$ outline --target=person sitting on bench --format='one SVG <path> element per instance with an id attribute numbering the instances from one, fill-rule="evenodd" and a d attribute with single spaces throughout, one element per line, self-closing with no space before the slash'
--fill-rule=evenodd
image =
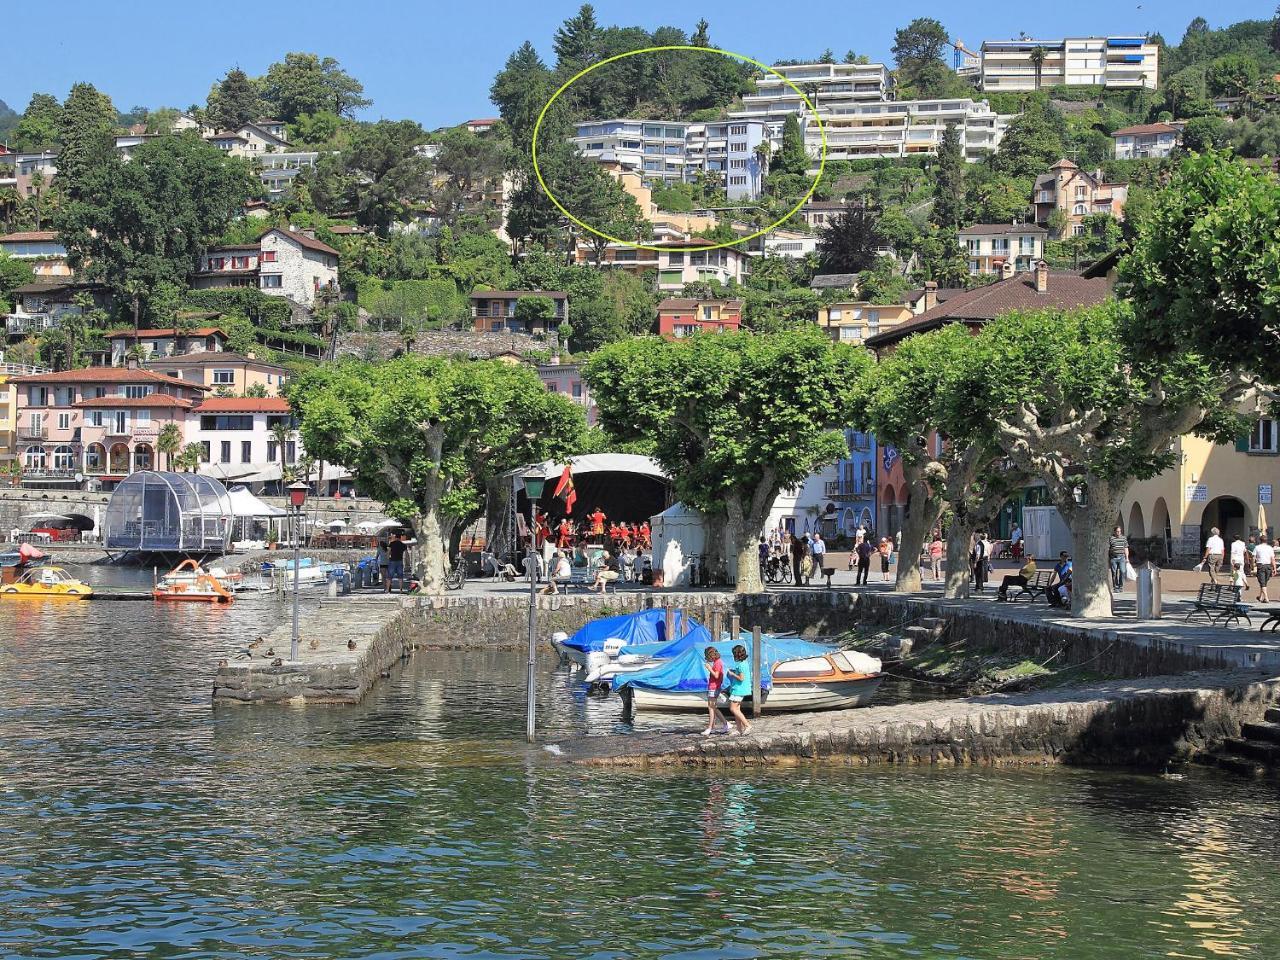
<path id="1" fill-rule="evenodd" d="M 1008 601 L 1008 591 L 1011 586 L 1022 588 L 1027 587 L 1037 570 L 1034 556 L 1028 556 L 1027 561 L 1016 575 L 1007 575 L 1003 577 L 1001 585 L 998 590 L 997 601 Z"/>
<path id="2" fill-rule="evenodd" d="M 1059 607 L 1070 607 L 1071 601 L 1071 584 L 1073 569 L 1073 564 L 1067 552 L 1061 551 L 1059 557 L 1059 561 L 1053 569 L 1046 592 L 1046 598 L 1050 606 Z"/>

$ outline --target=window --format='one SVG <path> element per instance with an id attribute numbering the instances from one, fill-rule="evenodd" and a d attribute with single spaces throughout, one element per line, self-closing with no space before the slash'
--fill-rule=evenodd
<path id="1" fill-rule="evenodd" d="M 558 393 L 558 388 L 556 383 L 551 381 L 545 381 L 544 385 L 548 392 L 554 393 Z"/>
<path id="2" fill-rule="evenodd" d="M 702 308 L 702 319 L 706 321 L 712 320 L 713 307 L 705 305 Z"/>
<path id="3" fill-rule="evenodd" d="M 151 421 L 151 412 L 148 410 L 137 410 L 134 414 L 134 421 L 136 426 L 149 426 Z"/>
<path id="4" fill-rule="evenodd" d="M 260 279 L 262 288 L 267 289 L 278 289 L 282 287 L 282 279 L 281 275 L 275 274 L 263 274 Z"/>
<path id="5" fill-rule="evenodd" d="M 225 258 L 219 257 L 211 257 L 209 260 L 209 270 L 214 271 L 219 271 L 224 269 L 225 263 Z"/>
<path id="6" fill-rule="evenodd" d="M 583 394 L 581 382 L 572 382 L 572 395 L 575 400 L 580 400 Z"/>
<path id="7" fill-rule="evenodd" d="M 1086 232 L 1086 228 L 1081 224 L 1073 225 L 1072 236 L 1084 236 Z"/>
<path id="8" fill-rule="evenodd" d="M 1005 238 L 992 239 L 992 251 L 993 255 L 1007 255 L 1009 252 L 1009 240 Z"/>
<path id="9" fill-rule="evenodd" d="M 1024 255 L 1030 255 L 1034 254 L 1035 248 L 1035 238 L 1027 236 L 1020 238 L 1020 253 Z"/>
<path id="10" fill-rule="evenodd" d="M 1082 216 L 1087 215 L 1088 211 L 1087 205 L 1083 203 L 1076 203 L 1073 208 L 1073 215 Z"/>
<path id="11" fill-rule="evenodd" d="M 104 424 L 104 413 L 100 410 L 86 412 L 86 423 L 91 426 L 101 428 Z"/>
<path id="12" fill-rule="evenodd" d="M 44 414 L 34 413 L 30 415 L 30 427 L 33 436 L 38 436 L 42 434 L 44 427 Z"/>
<path id="13" fill-rule="evenodd" d="M 273 440 L 268 440 L 267 445 L 267 458 L 268 462 L 276 462 L 278 459 L 278 454 L 279 446 L 277 442 Z"/>
<path id="14" fill-rule="evenodd" d="M 685 262 L 685 254 L 682 252 L 671 252 L 668 256 L 668 261 L 670 266 L 683 266 Z"/>
<path id="15" fill-rule="evenodd" d="M 1087 188 L 1084 186 L 1077 186 L 1075 189 L 1075 195 L 1076 199 L 1083 199 L 1087 198 Z"/>
<path id="16" fill-rule="evenodd" d="M 729 179 L 729 184 L 737 186 L 745 186 L 748 182 L 748 178 L 745 176 L 731 176 Z"/>
<path id="17" fill-rule="evenodd" d="M 28 388 L 28 400 L 30 406 L 47 406 L 49 393 L 48 388 L 36 386 L 33 386 Z"/>
<path id="18" fill-rule="evenodd" d="M 981 253 L 981 239 L 969 239 L 967 242 L 969 256 L 979 256 Z"/>
<path id="19" fill-rule="evenodd" d="M 149 396 L 154 391 L 150 385 L 128 384 L 121 388 L 120 396 L 131 399 L 139 399 Z"/>
<path id="20" fill-rule="evenodd" d="M 253 415 L 221 415 L 207 414 L 200 417 L 200 428 L 204 431 L 220 431 L 253 430 Z"/>
<path id="21" fill-rule="evenodd" d="M 212 382 L 216 385 L 232 385 L 235 381 L 234 369 L 216 369 L 212 371 Z"/>
<path id="22" fill-rule="evenodd" d="M 210 458 L 210 441 L 200 441 L 201 455 L 201 460 L 204 462 L 209 462 Z"/>
<path id="23" fill-rule="evenodd" d="M 297 423 L 292 415 L 269 415 L 266 419 L 266 426 L 269 431 L 278 426 L 283 425 L 291 429 L 296 429 Z"/>
<path id="24" fill-rule="evenodd" d="M 1280 452 L 1280 422 L 1272 419 L 1262 419 L 1255 423 L 1250 434 L 1248 451 L 1252 453 L 1275 453 Z"/>
<path id="25" fill-rule="evenodd" d="M 730 169 L 746 169 L 748 162 L 746 159 L 732 159 L 729 163 Z"/>
<path id="26" fill-rule="evenodd" d="M 260 258 L 262 263 L 275 263 L 277 260 L 277 255 L 275 250 L 267 250 L 262 252 Z"/>
<path id="27" fill-rule="evenodd" d="M 296 461 L 296 441 L 287 441 L 285 444 L 285 459 L 288 464 L 294 464 Z"/>
<path id="28" fill-rule="evenodd" d="M 123 436 L 128 434 L 129 430 L 129 419 L 127 413 L 123 411 L 115 411 L 110 414 L 110 425 L 109 429 L 112 434 L 116 436 Z"/>
<path id="29" fill-rule="evenodd" d="M 220 444 L 220 463 L 229 463 L 231 459 L 231 442 L 223 440 Z"/>
<path id="30" fill-rule="evenodd" d="M 57 420 L 58 429 L 64 431 L 70 429 L 70 414 L 64 412 L 57 415 L 58 419 Z"/>
<path id="31" fill-rule="evenodd" d="M 252 445 L 251 441 L 241 441 L 240 458 L 240 463 L 251 463 Z"/>
<path id="32" fill-rule="evenodd" d="M 736 153 L 746 152 L 747 148 L 747 145 L 745 141 L 736 141 L 734 142 L 730 142 L 729 147 L 729 151 Z"/>
<path id="33" fill-rule="evenodd" d="M 740 125 L 731 125 L 729 128 L 729 136 L 746 136 L 747 132 L 747 127 L 744 123 Z"/>

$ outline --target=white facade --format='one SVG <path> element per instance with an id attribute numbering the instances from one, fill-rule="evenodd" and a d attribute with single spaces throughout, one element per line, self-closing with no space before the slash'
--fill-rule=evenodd
<path id="1" fill-rule="evenodd" d="M 657 254 L 658 286 L 659 291 L 679 291 L 685 284 L 700 281 L 716 281 L 722 284 L 728 284 L 735 281 L 740 283 L 745 278 L 747 255 L 735 249 L 725 248 L 713 250 L 682 249 L 688 247 L 695 248 L 705 246 L 703 242 L 690 242 L 681 244 L 663 245 Z"/>
<path id="2" fill-rule="evenodd" d="M 1041 40 L 986 41 L 982 44 L 981 89 L 985 92 L 1018 92 L 1053 86 L 1102 86 L 1115 89 L 1156 89 L 1159 65 L 1159 47 L 1140 36 L 1116 36 Z M 1044 52 L 1038 78 L 1033 53 L 1038 48 Z"/>
<path id="3" fill-rule="evenodd" d="M 730 199 L 754 198 L 759 194 L 765 169 L 756 149 L 767 140 L 765 124 L 753 121 L 698 123 L 614 119 L 578 123 L 573 141 L 583 155 L 598 162 L 616 164 L 623 170 L 640 174 L 645 181 L 667 183 L 692 182 L 698 173 L 714 173 L 723 176 L 726 191 Z"/>
<path id="4" fill-rule="evenodd" d="M 338 253 L 330 247 L 303 234 L 276 229 L 267 232 L 260 240 L 259 287 L 263 293 L 285 297 L 308 306 L 313 306 L 320 291 L 329 285 L 336 289 L 338 281 Z"/>
<path id="5" fill-rule="evenodd" d="M 762 237 L 764 254 L 799 259 L 817 251 L 818 235 L 785 230 L 776 230 Z"/>
<path id="6" fill-rule="evenodd" d="M 774 67 L 776 71 L 786 77 L 790 84 L 769 73 L 756 78 L 756 93 L 743 97 L 743 111 L 732 115 L 756 118 L 781 123 L 789 113 L 807 113 L 808 109 L 791 84 L 800 89 L 820 111 L 849 103 L 882 100 L 888 87 L 888 73 L 884 64 L 825 64 L 820 63 Z"/>
<path id="7" fill-rule="evenodd" d="M 199 443 L 203 449 L 205 464 L 230 469 L 250 465 L 280 464 L 281 452 L 271 428 L 278 424 L 284 424 L 290 427 L 290 437 L 285 443 L 284 458 L 288 464 L 296 463 L 303 455 L 301 438 L 286 401 L 281 398 L 243 399 L 211 397 L 187 413 L 185 436 L 186 443 Z"/>
<path id="8" fill-rule="evenodd" d="M 1117 160 L 1169 157 L 1181 142 L 1182 132 L 1180 125 L 1157 123 L 1123 128 L 1112 133 Z"/>

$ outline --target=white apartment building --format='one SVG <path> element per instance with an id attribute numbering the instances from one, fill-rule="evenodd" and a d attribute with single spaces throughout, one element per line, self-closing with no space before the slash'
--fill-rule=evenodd
<path id="1" fill-rule="evenodd" d="M 602 163 L 616 165 L 621 171 L 639 173 L 646 183 L 691 182 L 699 172 L 716 173 L 722 175 L 729 200 L 752 199 L 760 193 L 765 167 L 756 149 L 767 139 L 764 123 L 752 121 L 698 123 L 612 119 L 577 124 L 573 141 L 583 155 Z"/>
<path id="2" fill-rule="evenodd" d="M 732 115 L 762 119 L 780 125 L 788 114 L 807 113 L 808 109 L 791 84 L 801 89 L 819 111 L 842 104 L 883 100 L 889 83 L 888 72 L 884 64 L 831 64 L 818 63 L 773 67 L 777 72 L 787 78 L 788 84 L 770 72 L 757 78 L 755 93 L 743 97 L 743 110 Z"/>
<path id="3" fill-rule="evenodd" d="M 946 100 L 886 101 L 865 103 L 849 102 L 820 107 L 823 131 L 808 117 L 802 120 L 807 151 L 815 158 L 820 156 L 824 132 L 828 159 L 891 158 L 935 154 L 949 125 L 957 128 L 966 160 L 973 163 L 998 149 L 1011 118 L 994 112 L 986 100 L 952 99 Z M 780 130 L 775 146 L 780 149 Z"/>
<path id="4" fill-rule="evenodd" d="M 980 86 L 984 92 L 1018 92 L 1053 86 L 1102 86 L 1114 89 L 1155 89 L 1158 81 L 1159 47 L 1142 36 L 1116 36 L 1041 40 L 986 41 L 982 44 Z M 1044 50 L 1044 58 L 1037 72 L 1034 53 L 1038 49 Z"/>

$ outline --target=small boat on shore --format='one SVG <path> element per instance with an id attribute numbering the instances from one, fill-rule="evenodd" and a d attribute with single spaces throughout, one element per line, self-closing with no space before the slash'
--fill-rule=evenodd
<path id="1" fill-rule="evenodd" d="M 872 700 L 882 681 L 881 661 L 856 651 L 836 650 L 806 641 L 768 638 L 762 646 L 762 704 L 771 712 L 804 712 L 865 706 Z M 683 711 L 706 711 L 706 669 L 701 648 L 695 648 L 672 660 L 641 671 L 620 673 L 613 679 L 613 690 L 623 698 L 624 710 Z"/>
<path id="2" fill-rule="evenodd" d="M 229 603 L 234 600 L 231 586 L 192 559 L 187 559 L 157 581 L 151 594 L 155 600 L 194 602 Z"/>
<path id="3" fill-rule="evenodd" d="M 588 667 L 590 654 L 609 650 L 615 657 L 623 648 L 630 654 L 638 648 L 653 647 L 639 652 L 650 656 L 673 640 L 681 639 L 694 630 L 703 628 L 678 610 L 673 615 L 673 638 L 666 636 L 666 611 L 660 607 L 648 610 L 598 619 L 587 624 L 570 637 L 562 633 L 555 634 L 551 639 L 552 645 L 562 657 L 584 668 Z"/>
<path id="4" fill-rule="evenodd" d="M 327 583 L 331 575 L 336 575 L 348 568 L 342 563 L 317 561 L 311 557 L 301 557 L 297 567 L 297 579 L 299 586 L 313 586 Z M 281 577 L 287 585 L 291 586 L 295 579 L 293 559 L 277 561 L 267 561 L 263 563 L 263 573 L 273 578 Z"/>
<path id="5" fill-rule="evenodd" d="M 93 589 L 86 583 L 72 577 L 60 566 L 42 565 L 29 570 L 10 583 L 6 583 L 0 590 L 0 596 L 9 599 L 38 599 L 83 600 L 93 597 Z"/>

